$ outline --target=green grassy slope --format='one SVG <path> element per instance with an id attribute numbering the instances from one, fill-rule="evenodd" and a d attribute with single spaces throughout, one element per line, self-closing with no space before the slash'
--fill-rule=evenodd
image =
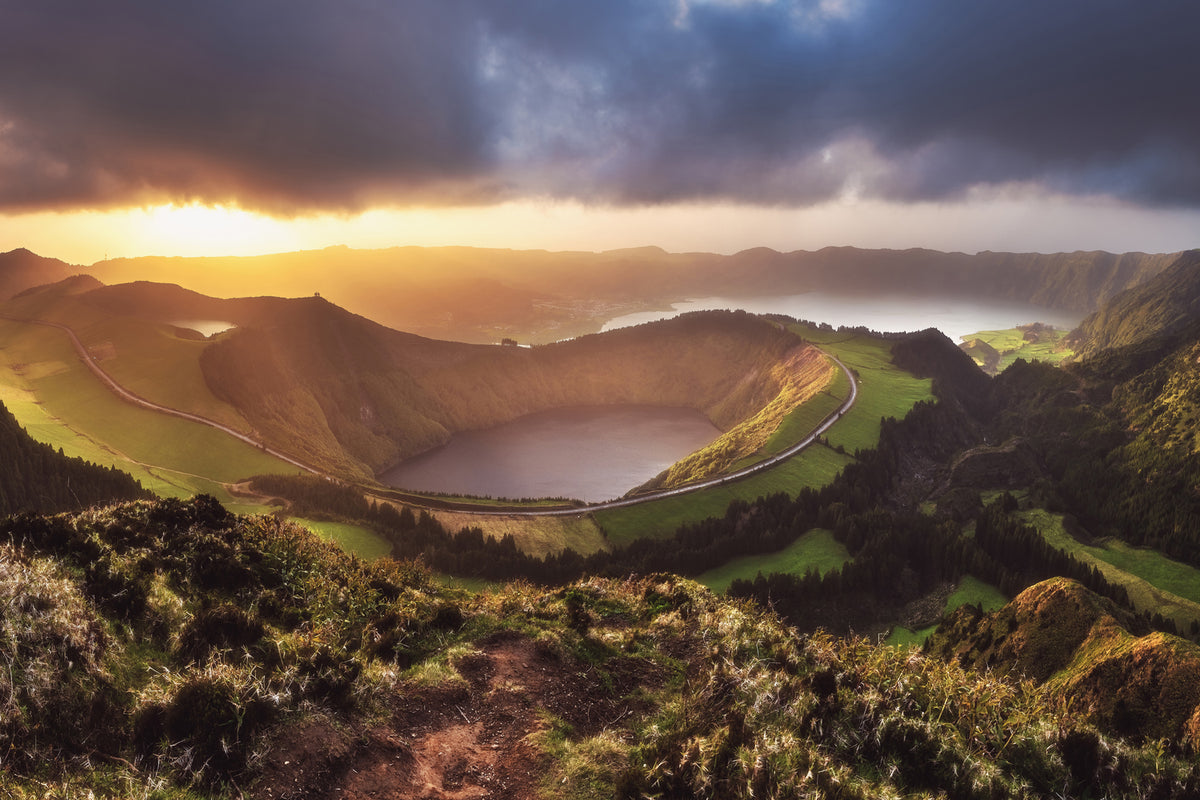
<path id="1" fill-rule="evenodd" d="M 163 495 L 188 496 L 201 490 L 229 498 L 219 485 L 264 472 L 296 473 L 297 469 L 217 430 L 199 424 L 137 408 L 118 398 L 85 368 L 61 330 L 0 321 L 0 338 L 5 366 L 0 375 L 14 412 L 35 438 L 63 448 L 66 453 L 130 471 L 148 488 Z"/>
<path id="2" fill-rule="evenodd" d="M 932 398 L 931 380 L 916 378 L 890 363 L 890 341 L 859 333 L 842 333 L 804 324 L 789 326 L 799 335 L 838 357 L 857 374 L 860 383 L 857 403 L 826 434 L 829 445 L 815 445 L 773 469 L 732 484 L 634 506 L 597 512 L 595 517 L 611 542 L 619 545 L 642 537 L 666 537 L 682 524 L 722 514 L 732 499 L 750 499 L 779 492 L 794 494 L 803 486 L 819 487 L 830 483 L 856 450 L 873 448 L 878 441 L 881 417 L 903 417 L 915 403 Z M 849 389 L 843 376 L 838 377 L 810 404 L 803 405 L 784 421 L 789 436 L 806 425 L 808 431 L 844 398 Z M 829 449 L 841 447 L 845 453 Z"/>
<path id="3" fill-rule="evenodd" d="M 815 529 L 803 534 L 792 544 L 778 552 L 737 558 L 719 567 L 700 574 L 695 579 L 716 593 L 723 593 L 735 579 L 753 579 L 758 573 L 777 572 L 801 575 L 811 569 L 823 574 L 846 563 L 850 557 L 844 546 L 835 540 L 829 530 Z"/>
<path id="4" fill-rule="evenodd" d="M 988 615 L 966 608 L 942 625 L 930 641 L 927 652 L 1005 674 L 1021 674 L 1042 685 L 1049 698 L 1073 705 L 1077 713 L 1112 731 L 1171 740 L 1189 749 L 1195 747 L 1197 733 L 1191 721 L 1200 706 L 1200 647 L 1177 637 L 1148 630 L 1142 622 L 1074 582 L 1059 577 L 1031 586 L 1002 608 Z"/>
<path id="5" fill-rule="evenodd" d="M 1068 332 L 1037 325 L 1030 325 L 1011 329 L 977 332 L 966 337 L 962 348 L 987 372 L 994 375 L 1006 368 L 1019 358 L 1029 361 L 1036 360 L 1052 363 L 1059 363 L 1073 357 L 1074 353 L 1066 343 Z"/>
<path id="6" fill-rule="evenodd" d="M 1124 586 L 1135 609 L 1153 614 L 1158 613 L 1174 622 L 1182 632 L 1189 630 L 1193 622 L 1200 623 L 1200 570 L 1171 560 L 1152 550 L 1135 549 L 1118 542 L 1100 546 L 1084 545 L 1071 536 L 1063 526 L 1062 517 L 1040 509 L 1021 512 L 1025 522 L 1035 527 L 1050 544 L 1071 554 L 1088 565 L 1097 567 L 1109 582 Z"/>

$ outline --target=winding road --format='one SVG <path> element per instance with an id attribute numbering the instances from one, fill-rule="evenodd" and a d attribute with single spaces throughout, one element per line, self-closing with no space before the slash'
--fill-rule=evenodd
<path id="1" fill-rule="evenodd" d="M 209 426 L 236 438 L 268 454 L 313 474 L 323 474 L 318 470 L 266 445 L 250 436 L 221 423 L 199 415 L 162 405 L 146 399 L 126 389 L 102 368 L 76 334 L 70 327 L 64 324 L 45 320 L 16 318 L 0 314 L 0 319 L 14 322 L 39 325 L 56 328 L 65 332 L 69 338 L 81 361 L 114 393 L 123 400 L 139 407 Z"/>
<path id="2" fill-rule="evenodd" d="M 685 494 L 709 488 L 726 485 L 767 470 L 796 455 L 812 444 L 853 406 L 857 399 L 857 380 L 851 371 L 841 360 L 822 350 L 825 356 L 837 364 L 847 376 L 850 387 L 850 394 L 838 409 L 826 416 L 805 438 L 781 452 L 735 472 L 669 489 L 659 490 L 631 497 L 567 508 L 558 507 L 539 510 L 525 508 L 518 511 L 475 510 L 456 507 L 454 511 L 491 515 L 552 516 L 567 516 L 587 514 L 596 511 L 633 506 L 646 502 Z"/>
<path id="3" fill-rule="evenodd" d="M 525 516 L 529 517 L 580 516 L 596 511 L 625 507 L 729 484 L 769 469 L 794 456 L 810 446 L 855 404 L 858 392 L 857 380 L 850 369 L 832 354 L 822 351 L 824 355 L 838 365 L 848 377 L 851 392 L 839 407 L 824 418 L 805 438 L 781 452 L 735 472 L 673 488 L 593 504 L 536 508 L 525 506 L 484 506 L 425 498 L 403 492 L 358 485 L 364 492 L 377 498 L 397 500 L 416 506 L 487 516 Z M 80 359 L 99 380 L 121 399 L 139 407 L 212 427 L 309 473 L 334 480 L 340 480 L 271 447 L 244 433 L 211 419 L 150 401 L 126 389 L 104 370 L 71 328 L 65 324 L 46 320 L 18 318 L 0 315 L 0 319 L 19 323 L 40 325 L 56 328 L 66 333 Z"/>

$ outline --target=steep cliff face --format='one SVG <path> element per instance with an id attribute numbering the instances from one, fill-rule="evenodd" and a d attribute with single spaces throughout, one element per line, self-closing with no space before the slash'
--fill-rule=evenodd
<path id="1" fill-rule="evenodd" d="M 1134 347 L 1154 339 L 1169 337 L 1195 325 L 1200 318 L 1200 249 L 1183 253 L 1165 270 L 1143 283 L 1118 294 L 1085 319 L 1071 335 L 1071 343 L 1079 355 L 1085 358 L 1106 350 Z"/>

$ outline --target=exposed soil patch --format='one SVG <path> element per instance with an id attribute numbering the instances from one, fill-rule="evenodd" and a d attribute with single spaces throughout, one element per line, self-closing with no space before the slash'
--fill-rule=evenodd
<path id="1" fill-rule="evenodd" d="M 659 668 L 638 660 L 611 659 L 605 671 L 558 655 L 521 635 L 499 633 L 477 643 L 478 650 L 454 664 L 467 681 L 468 689 L 429 688 L 398 699 L 389 727 L 361 732 L 353 746 L 329 724 L 315 723 L 297 728 L 276 741 L 251 795 L 260 800 L 419 798 L 423 800 L 465 800 L 469 798 L 534 798 L 549 765 L 529 737 L 547 727 L 549 718 L 562 719 L 579 737 L 595 734 L 607 727 L 620 727 L 643 709 L 626 697 L 636 686 L 660 681 Z"/>

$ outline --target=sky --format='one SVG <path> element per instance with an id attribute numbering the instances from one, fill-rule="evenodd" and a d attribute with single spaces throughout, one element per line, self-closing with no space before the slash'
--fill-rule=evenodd
<path id="1" fill-rule="evenodd" d="M 168 4 L 159 0 L 0 0 L 0 251 L 23 247 L 81 265 L 116 256 L 246 254 L 322 247 L 463 244 L 501 247 L 593 250 L 645 245 L 726 253 L 761 245 L 787 250 L 839 245 L 1040 251 L 1085 249 L 1171 251 L 1200 246 L 1200 60 L 1194 56 L 1200 4 L 1180 0 L 1048 2 L 1038 0 L 236 0 Z"/>

